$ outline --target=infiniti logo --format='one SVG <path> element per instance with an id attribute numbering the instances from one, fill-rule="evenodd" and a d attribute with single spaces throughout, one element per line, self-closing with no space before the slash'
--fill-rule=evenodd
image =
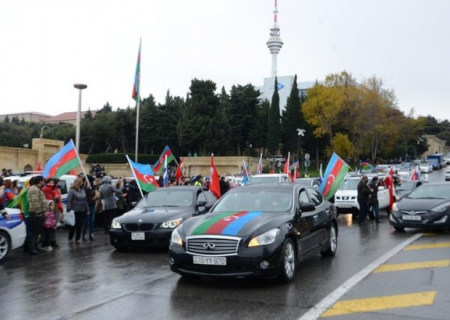
<path id="1" fill-rule="evenodd" d="M 203 246 L 205 249 L 210 250 L 214 250 L 216 246 L 214 243 L 204 243 Z"/>

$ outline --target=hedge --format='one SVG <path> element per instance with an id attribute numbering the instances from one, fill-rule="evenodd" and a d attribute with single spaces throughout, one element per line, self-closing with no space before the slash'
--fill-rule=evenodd
<path id="1" fill-rule="evenodd" d="M 86 163 L 97 164 L 95 163 L 104 164 L 123 164 L 127 163 L 126 154 L 124 153 L 103 153 L 101 154 L 96 154 L 88 155 L 87 160 L 86 158 Z M 138 162 L 144 164 L 149 164 L 154 165 L 158 159 L 159 159 L 160 155 L 140 154 L 138 156 Z M 135 159 L 135 154 L 127 154 L 133 162 Z"/>

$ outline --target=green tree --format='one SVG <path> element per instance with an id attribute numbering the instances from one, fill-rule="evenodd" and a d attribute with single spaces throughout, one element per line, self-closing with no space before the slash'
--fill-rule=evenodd
<path id="1" fill-rule="evenodd" d="M 268 127 L 267 144 L 269 153 L 273 155 L 277 153 L 281 137 L 280 118 L 280 109 L 279 102 L 278 85 L 277 78 L 275 78 L 274 91 L 270 108 L 269 112 L 268 123 Z"/>

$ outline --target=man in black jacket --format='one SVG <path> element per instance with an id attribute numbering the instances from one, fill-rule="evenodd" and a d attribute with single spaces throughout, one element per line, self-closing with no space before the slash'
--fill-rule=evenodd
<path id="1" fill-rule="evenodd" d="M 384 222 L 379 218 L 379 206 L 378 195 L 379 181 L 378 177 L 374 176 L 369 184 L 369 188 L 372 190 L 371 195 L 369 202 L 369 203 L 372 208 L 375 220 L 376 223 L 380 223 Z"/>
<path id="2" fill-rule="evenodd" d="M 367 185 L 368 181 L 368 177 L 367 176 L 363 176 L 357 187 L 357 199 L 360 208 L 359 211 L 358 221 L 359 225 L 364 225 L 368 214 L 369 206 L 368 202 L 369 204 L 370 195 L 373 190 Z"/>

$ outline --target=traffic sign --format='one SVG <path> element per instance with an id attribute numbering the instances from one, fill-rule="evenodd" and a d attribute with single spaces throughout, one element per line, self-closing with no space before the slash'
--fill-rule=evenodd
<path id="1" fill-rule="evenodd" d="M 310 159 L 310 157 L 309 153 L 306 153 L 305 155 L 305 159 L 308 160 Z"/>

